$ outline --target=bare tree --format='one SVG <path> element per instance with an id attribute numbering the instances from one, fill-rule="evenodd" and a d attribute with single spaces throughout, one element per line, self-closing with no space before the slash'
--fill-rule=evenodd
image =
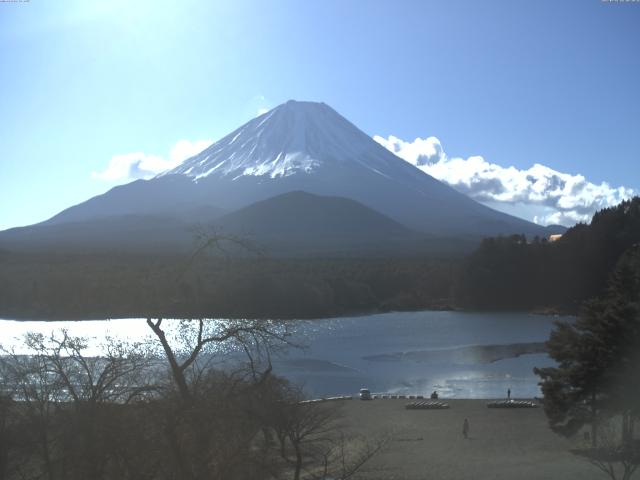
<path id="1" fill-rule="evenodd" d="M 333 478 L 337 480 L 346 480 L 354 477 L 361 473 L 364 466 L 388 444 L 389 438 L 385 436 L 368 439 L 360 437 L 348 437 L 341 434 L 332 443 L 330 447 L 325 453 L 323 457 L 323 467 L 321 473 L 313 475 L 310 478 L 314 480 L 323 480 L 329 478 Z"/>
<path id="2" fill-rule="evenodd" d="M 158 340 L 168 364 L 178 401 L 173 401 L 167 396 L 164 430 L 172 460 L 172 468 L 183 478 L 234 478 L 238 471 L 246 471 L 253 463 L 252 444 L 256 433 L 262 430 L 261 417 L 256 414 L 254 399 L 260 397 L 260 388 L 271 376 L 272 367 L 271 358 L 272 352 L 288 344 L 290 335 L 286 324 L 280 322 L 253 320 L 182 320 L 167 329 L 164 320 L 147 318 L 147 323 Z M 219 362 L 231 352 L 236 352 L 240 358 L 245 357 L 245 363 L 223 371 Z"/>
<path id="3" fill-rule="evenodd" d="M 101 356 L 87 355 L 89 345 L 87 338 L 73 337 L 63 330 L 47 336 L 31 333 L 26 335 L 24 343 L 28 353 L 20 355 L 10 351 L 3 359 L 2 375 L 21 407 L 15 410 L 22 416 L 22 423 L 34 438 L 31 453 L 38 453 L 38 463 L 33 457 L 26 463 L 31 471 L 23 475 L 52 479 L 65 478 L 72 479 L 105 478 L 117 446 L 119 406 L 127 404 L 150 389 L 150 357 L 138 346 L 107 340 Z"/>
<path id="4" fill-rule="evenodd" d="M 16 432 L 14 427 L 16 414 L 14 401 L 5 389 L 0 390 L 0 480 L 4 480 L 8 479 L 11 471 L 12 464 L 10 452 L 12 453 L 16 446 Z"/>
<path id="5" fill-rule="evenodd" d="M 55 466 L 56 462 L 56 437 L 54 425 L 55 416 L 59 405 L 64 399 L 64 393 L 61 383 L 52 375 L 46 358 L 40 355 L 20 355 L 10 351 L 4 351 L 4 356 L 2 362 L 2 370 L 3 380 L 10 390 L 15 399 L 21 403 L 20 416 L 20 422 L 29 435 L 30 469 L 41 472 L 40 476 L 52 480 L 56 478 Z M 27 345 L 31 338 L 27 336 L 24 341 Z"/>
<path id="6" fill-rule="evenodd" d="M 86 354 L 90 344 L 87 338 L 70 336 L 64 329 L 47 337 L 40 334 L 27 334 L 25 345 L 31 350 L 30 356 L 41 358 L 46 366 L 47 372 L 60 384 L 69 400 L 75 405 L 103 403 L 127 403 L 138 395 L 142 395 L 153 387 L 148 384 L 151 359 L 143 342 L 129 343 L 109 338 L 102 343 L 99 355 L 93 356 Z"/>
<path id="7" fill-rule="evenodd" d="M 271 412 L 272 426 L 278 439 L 278 451 L 293 479 L 298 480 L 305 478 L 310 480 L 330 478 L 344 480 L 351 478 L 363 468 L 365 464 L 379 452 L 387 443 L 386 437 L 367 439 L 360 437 L 346 435 L 342 428 L 341 405 L 333 402 L 302 402 L 300 392 L 289 386 L 281 396 L 281 404 L 272 407 Z"/>
<path id="8" fill-rule="evenodd" d="M 626 420 L 623 415 L 622 423 L 618 429 L 615 417 L 603 420 L 599 424 L 599 443 L 597 447 L 589 446 L 572 450 L 573 454 L 583 457 L 613 480 L 630 480 L 640 464 L 640 443 L 632 438 L 626 437 L 629 433 L 625 431 L 627 427 Z"/>
<path id="9" fill-rule="evenodd" d="M 198 363 L 206 353 L 208 361 L 206 367 L 211 368 L 211 358 L 222 348 L 245 352 L 253 378 L 258 380 L 269 375 L 272 371 L 271 354 L 274 350 L 290 344 L 290 332 L 286 323 L 266 320 L 199 320 L 180 320 L 173 345 L 163 326 L 163 319 L 147 318 L 147 323 L 159 341 L 170 369 L 173 380 L 182 399 L 187 402 L 193 398 L 193 389 L 197 382 L 189 381 L 197 378 L 206 369 Z M 263 370 L 259 371 L 261 365 Z"/>

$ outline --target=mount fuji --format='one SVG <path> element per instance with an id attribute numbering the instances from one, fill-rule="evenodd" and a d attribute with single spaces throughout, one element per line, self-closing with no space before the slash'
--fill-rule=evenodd
<path id="1" fill-rule="evenodd" d="M 404 232 L 415 240 L 416 235 L 428 236 L 478 238 L 490 235 L 507 234 L 548 235 L 546 228 L 491 209 L 454 190 L 396 156 L 324 103 L 289 101 L 253 119 L 177 167 L 148 180 L 140 180 L 118 187 L 65 210 L 43 223 L 21 229 L 13 229 L 0 234 L 0 243 L 9 240 L 14 244 L 22 238 L 55 238 L 62 242 L 65 238 L 79 238 L 99 224 L 110 225 L 110 231 L 121 226 L 121 235 L 109 242 L 124 242 L 133 225 L 146 235 L 162 226 L 157 234 L 169 239 L 168 230 L 185 232 L 192 223 L 210 223 L 244 232 L 252 232 L 259 216 L 262 231 L 271 217 L 239 214 L 255 203 L 282 196 L 263 211 L 269 214 L 287 218 L 290 225 L 285 228 L 280 217 L 269 234 L 271 238 L 292 233 L 299 221 L 306 211 L 313 212 L 323 230 L 326 219 L 337 213 L 336 198 L 350 203 L 345 207 L 355 218 L 344 217 L 339 225 L 335 221 L 326 223 L 326 230 L 340 230 L 342 226 L 357 224 L 356 216 L 367 215 L 370 236 L 377 232 L 381 243 L 389 227 L 397 236 Z M 308 210 L 287 210 L 283 205 L 300 201 L 300 195 L 287 195 L 292 192 L 304 192 Z M 148 230 L 141 228 L 146 219 L 151 219 Z M 376 229 L 374 218 L 381 221 Z M 340 239 L 343 232 L 334 232 Z M 374 210 L 365 215 L 364 210 Z"/>

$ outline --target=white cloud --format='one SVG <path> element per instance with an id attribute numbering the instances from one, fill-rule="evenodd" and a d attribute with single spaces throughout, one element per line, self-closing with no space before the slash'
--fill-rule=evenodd
<path id="1" fill-rule="evenodd" d="M 585 222 L 590 219 L 585 219 L 585 216 L 574 211 L 557 211 L 547 215 L 535 215 L 532 222 L 543 225 L 572 225 L 579 222 Z"/>
<path id="2" fill-rule="evenodd" d="M 214 142 L 208 138 L 207 140 L 195 140 L 197 141 L 180 140 L 171 148 L 169 156 L 170 160 L 173 164 L 172 168 L 180 164 L 185 160 L 201 152 L 210 146 Z"/>
<path id="3" fill-rule="evenodd" d="M 263 114 L 268 112 L 270 110 L 267 108 L 259 108 L 257 111 L 257 115 L 255 116 L 259 116 Z"/>
<path id="4" fill-rule="evenodd" d="M 531 215 L 531 220 L 544 225 L 553 224 L 571 225 L 581 221 L 588 222 L 596 210 L 615 205 L 634 195 L 633 189 L 622 187 L 613 187 L 606 183 L 596 184 L 589 182 L 584 176 L 559 172 L 541 164 L 536 164 L 525 170 L 502 166 L 488 162 L 481 156 L 472 156 L 466 159 L 447 156 L 440 142 L 436 137 L 418 138 L 409 143 L 393 136 L 386 138 L 374 135 L 374 140 L 403 159 L 436 178 L 447 183 L 458 190 L 481 202 L 497 204 L 522 205 L 526 207 L 544 207 L 549 212 L 542 215 Z"/>
<path id="5" fill-rule="evenodd" d="M 199 153 L 213 143 L 211 140 L 198 140 L 193 142 L 186 140 L 179 140 L 176 144 L 172 146 L 169 152 L 168 158 L 156 155 L 139 152 L 120 154 L 112 156 L 106 169 L 100 172 L 92 172 L 92 177 L 98 179 L 113 182 L 119 182 L 140 179 L 145 179 L 150 178 L 166 170 L 174 168 L 179 165 L 188 158 Z"/>

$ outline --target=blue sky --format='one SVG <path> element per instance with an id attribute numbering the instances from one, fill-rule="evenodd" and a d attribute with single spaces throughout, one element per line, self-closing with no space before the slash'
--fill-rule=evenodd
<path id="1" fill-rule="evenodd" d="M 366 1 L 297 1 L 161 2 L 155 1 L 53 2 L 33 0 L 25 3 L 0 3 L 0 110 L 2 114 L 0 173 L 0 229 L 37 222 L 129 179 L 108 174 L 115 159 L 142 158 L 156 165 L 178 161 L 197 142 L 214 141 L 265 109 L 291 99 L 324 101 L 391 149 L 470 195 L 508 212 L 569 223 L 595 208 L 640 191 L 640 2 L 604 2 L 600 0 Z M 497 178 L 502 190 L 486 190 Z"/>

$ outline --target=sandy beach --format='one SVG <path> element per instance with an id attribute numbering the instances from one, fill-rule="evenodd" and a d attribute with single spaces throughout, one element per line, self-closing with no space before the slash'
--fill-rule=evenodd
<path id="1" fill-rule="evenodd" d="M 542 408 L 522 409 L 491 409 L 486 407 L 487 400 L 444 400 L 451 406 L 449 410 L 407 410 L 403 408 L 410 400 L 392 399 L 365 401 L 355 400 L 343 402 L 342 412 L 345 416 L 345 426 L 348 432 L 369 436 L 390 436 L 387 448 L 371 461 L 362 472 L 362 478 L 394 480 L 443 479 L 509 480 L 544 479 L 578 480 L 603 479 L 604 475 L 586 461 L 571 454 L 569 450 L 575 443 L 553 433 L 549 428 Z M 463 438 L 462 429 L 465 417 L 470 422 L 469 439 Z"/>

